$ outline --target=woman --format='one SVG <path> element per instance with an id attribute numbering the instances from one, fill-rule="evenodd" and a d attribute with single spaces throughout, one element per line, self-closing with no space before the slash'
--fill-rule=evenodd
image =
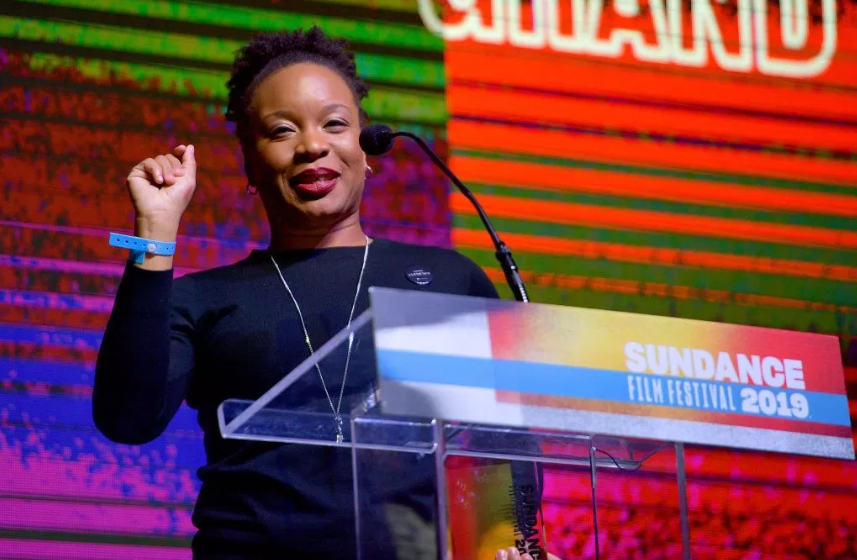
<path id="1" fill-rule="evenodd" d="M 150 442 L 164 430 L 184 399 L 197 410 L 208 461 L 198 472 L 202 485 L 192 519 L 198 530 L 193 541 L 194 558 L 351 558 L 354 554 L 350 452 L 336 449 L 222 440 L 218 430 L 215 408 L 227 398 L 255 399 L 369 306 L 367 287 L 381 286 L 497 298 L 495 288 L 477 265 L 453 251 L 368 238 L 360 227 L 359 210 L 365 177 L 370 172 L 357 138 L 366 118 L 359 104 L 369 89 L 356 73 L 353 54 L 341 43 L 314 29 L 304 32 L 259 35 L 238 53 L 230 82 L 227 118 L 235 122 L 251 193 L 258 191 L 266 211 L 271 233 L 270 247 L 237 263 L 173 280 L 171 256 L 147 254 L 141 263 L 127 263 L 98 358 L 93 399 L 94 421 L 101 432 L 114 441 L 131 444 Z M 150 241 L 175 242 L 181 217 L 194 192 L 196 167 L 193 146 L 177 146 L 173 152 L 145 159 L 131 170 L 126 182 L 136 214 L 135 236 Z M 279 404 L 339 413 L 341 393 L 346 400 L 366 394 L 373 376 L 367 347 L 354 345 L 289 390 L 301 396 Z M 406 274 L 415 264 L 433 271 L 429 285 L 412 284 Z"/>

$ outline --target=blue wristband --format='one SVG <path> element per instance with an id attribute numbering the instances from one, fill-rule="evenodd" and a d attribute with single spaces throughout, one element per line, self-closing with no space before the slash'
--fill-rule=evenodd
<path id="1" fill-rule="evenodd" d="M 114 233 L 110 232 L 109 245 L 130 250 L 129 259 L 135 263 L 139 264 L 143 262 L 146 254 L 169 256 L 174 255 L 176 244 L 175 242 L 163 242 L 132 236 Z"/>

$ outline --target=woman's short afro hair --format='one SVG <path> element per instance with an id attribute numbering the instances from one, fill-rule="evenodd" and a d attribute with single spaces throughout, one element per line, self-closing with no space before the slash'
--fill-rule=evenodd
<path id="1" fill-rule="evenodd" d="M 301 30 L 256 34 L 249 43 L 239 50 L 234 61 L 232 74 L 226 85 L 229 91 L 226 115 L 227 121 L 236 122 L 238 137 L 243 139 L 246 125 L 246 115 L 256 86 L 267 77 L 278 70 L 296 63 L 309 62 L 322 65 L 338 73 L 348 85 L 352 92 L 360 113 L 360 125 L 364 125 L 367 119 L 360 102 L 368 93 L 369 87 L 357 73 L 354 54 L 349 48 L 346 40 L 329 38 L 319 27 L 313 27 L 306 31 Z"/>

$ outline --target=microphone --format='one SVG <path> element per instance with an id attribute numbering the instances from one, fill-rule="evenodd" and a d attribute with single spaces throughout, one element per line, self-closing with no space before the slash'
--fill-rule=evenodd
<path id="1" fill-rule="evenodd" d="M 381 124 L 374 124 L 368 126 L 361 131 L 359 138 L 359 143 L 362 149 L 367 155 L 376 156 L 382 155 L 392 149 L 394 140 L 393 131 L 389 126 Z"/>
<path id="2" fill-rule="evenodd" d="M 495 255 L 499 262 L 504 273 L 507 283 L 511 289 L 516 300 L 523 302 L 529 302 L 529 298 L 518 268 L 510 249 L 500 238 L 480 204 L 469 190 L 419 136 L 406 131 L 393 131 L 389 126 L 382 124 L 374 124 L 368 126 L 361 131 L 359 139 L 360 146 L 367 155 L 376 156 L 384 154 L 392 148 L 395 138 L 400 136 L 409 138 L 415 141 L 430 158 L 456 186 L 459 190 L 473 205 L 491 238 L 495 248 Z"/>

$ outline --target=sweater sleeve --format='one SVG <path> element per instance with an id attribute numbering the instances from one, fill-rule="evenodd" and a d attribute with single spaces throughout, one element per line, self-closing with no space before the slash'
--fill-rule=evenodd
<path id="1" fill-rule="evenodd" d="M 93 395 L 93 419 L 100 432 L 112 441 L 129 444 L 140 444 L 154 440 L 162 433 L 176 413 L 187 393 L 194 364 L 193 333 L 194 323 L 190 304 L 192 293 L 189 279 L 180 279 L 182 286 L 174 286 L 172 271 L 149 271 L 138 268 L 129 263 L 126 267 L 104 335 L 97 359 Z"/>

